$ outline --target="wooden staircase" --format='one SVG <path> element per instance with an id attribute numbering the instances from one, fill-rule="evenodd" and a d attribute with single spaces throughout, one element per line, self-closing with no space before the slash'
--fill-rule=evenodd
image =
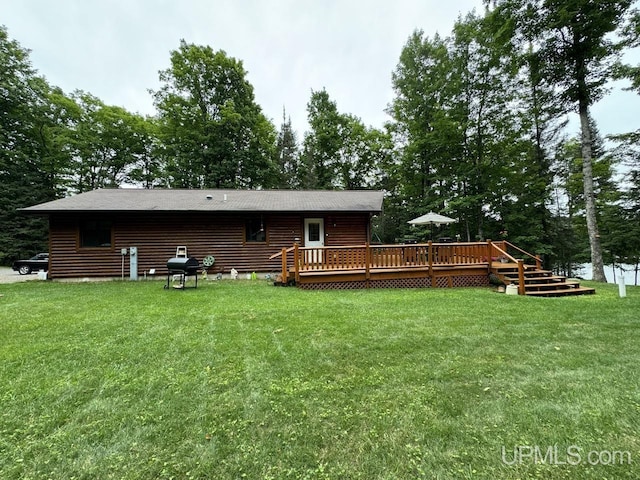
<path id="1" fill-rule="evenodd" d="M 539 269 L 534 265 L 525 265 L 524 277 L 525 291 L 525 295 L 532 296 L 555 297 L 575 295 L 591 294 L 595 294 L 595 289 L 581 286 L 579 281 L 575 280 L 569 280 L 563 276 L 554 275 L 551 271 Z M 519 285 L 519 278 L 518 265 L 513 263 L 499 264 L 501 263 L 493 263 L 491 269 L 492 273 L 500 279 L 506 285 L 512 284 Z"/>

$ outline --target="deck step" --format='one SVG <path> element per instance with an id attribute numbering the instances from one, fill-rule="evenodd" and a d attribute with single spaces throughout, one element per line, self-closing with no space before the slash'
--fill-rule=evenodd
<path id="1" fill-rule="evenodd" d="M 554 297 L 574 295 L 591 294 L 595 293 L 595 289 L 586 287 L 581 287 L 579 281 L 573 279 L 569 280 L 564 276 L 554 275 L 552 271 L 539 269 L 534 266 L 530 265 L 525 267 L 524 275 L 525 295 L 545 297 Z M 518 285 L 520 282 L 519 273 L 517 267 L 512 264 L 504 266 L 493 264 L 492 271 L 496 276 L 506 284 L 513 284 Z"/>
<path id="2" fill-rule="evenodd" d="M 541 283 L 553 283 L 576 282 L 573 280 L 569 280 L 565 277 L 559 276 L 550 276 L 546 277 L 525 277 L 525 283 L 528 285 L 533 285 Z M 504 280 L 508 280 L 512 283 L 518 283 L 519 279 L 517 276 L 504 276 Z"/>
<path id="3" fill-rule="evenodd" d="M 595 294 L 595 289 L 587 287 L 579 287 L 573 288 L 552 290 L 530 291 L 526 291 L 524 295 L 531 296 L 555 297 L 566 296 L 578 295 L 591 294 Z"/>
<path id="4" fill-rule="evenodd" d="M 533 291 L 541 291 L 560 290 L 575 289 L 580 287 L 580 282 L 574 281 L 566 281 L 565 282 L 545 283 L 546 284 L 539 283 L 531 284 L 527 283 L 525 286 L 526 292 Z"/>

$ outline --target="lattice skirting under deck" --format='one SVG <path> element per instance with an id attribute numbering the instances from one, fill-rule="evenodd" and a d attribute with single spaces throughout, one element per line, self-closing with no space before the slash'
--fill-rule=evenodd
<path id="1" fill-rule="evenodd" d="M 429 288 L 432 286 L 430 277 L 422 277 L 420 278 L 406 278 L 382 280 L 358 281 L 344 281 L 320 283 L 302 283 L 297 286 L 302 289 L 312 290 L 347 289 L 384 288 Z M 441 276 L 435 278 L 435 283 L 437 288 L 460 287 L 478 287 L 490 285 L 488 275 L 461 275 L 459 276 Z"/>

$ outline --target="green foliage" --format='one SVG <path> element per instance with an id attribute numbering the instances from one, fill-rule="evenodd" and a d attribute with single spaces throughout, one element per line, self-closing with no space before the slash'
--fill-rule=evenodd
<path id="1" fill-rule="evenodd" d="M 557 184 L 556 194 L 561 204 L 556 208 L 557 222 L 571 225 L 572 232 L 562 231 L 572 241 L 566 242 L 560 238 L 553 239 L 559 253 L 553 258 L 563 266 L 562 271 L 571 272 L 570 264 L 590 262 L 590 253 L 587 238 L 586 210 L 583 185 L 583 175 L 580 140 L 573 138 L 563 143 L 558 150 L 554 165 Z M 596 196 L 597 218 L 601 228 L 602 243 L 606 261 L 610 263 L 616 260 L 613 253 L 621 248 L 615 238 L 626 229 L 625 222 L 621 222 L 619 203 L 621 199 L 618 183 L 614 181 L 614 168 L 617 162 L 615 156 L 605 150 L 604 142 L 592 120 L 591 129 L 594 133 L 593 151 L 594 157 L 592 169 L 594 192 Z"/>
<path id="2" fill-rule="evenodd" d="M 616 262 L 634 265 L 640 264 L 640 212 L 640 136 L 637 131 L 614 138 L 620 143 L 615 153 L 618 160 L 623 166 L 625 174 L 621 184 L 619 201 L 611 207 L 614 212 L 605 212 L 605 219 L 610 216 L 606 226 L 609 236 L 606 246 L 610 251 Z"/>
<path id="3" fill-rule="evenodd" d="M 157 119 L 150 117 L 143 117 L 139 115 L 132 115 L 128 117 L 130 137 L 132 143 L 131 156 L 131 161 L 127 166 L 126 181 L 147 189 L 157 187 L 163 187 L 167 186 L 167 180 L 165 176 L 165 166 L 162 160 L 163 156 L 159 139 Z"/>
<path id="4" fill-rule="evenodd" d="M 127 182 L 140 182 L 147 188 L 156 184 L 159 171 L 158 162 L 150 160 L 154 141 L 151 121 L 139 115 L 132 114 L 120 107 L 109 106 L 90 94 L 78 91 L 71 96 L 70 101 L 73 102 L 69 109 L 71 119 L 70 126 L 61 135 L 65 141 L 63 148 L 67 151 L 70 158 L 67 174 L 69 189 L 75 192 L 82 192 L 102 188 L 116 188 Z"/>
<path id="5" fill-rule="evenodd" d="M 617 286 L 599 285 L 597 295 L 571 298 L 539 299 L 500 295 L 488 289 L 432 289 L 311 292 L 272 286 L 262 281 L 201 282 L 197 289 L 165 291 L 160 282 L 51 283 L 35 282 L 2 286 L 0 337 L 0 476 L 5 480 L 31 478 L 114 478 L 125 479 L 194 478 L 236 479 L 240 478 L 459 479 L 567 479 L 637 479 L 638 384 L 640 288 L 628 288 L 626 299 L 618 299 Z M 555 465 L 530 461 L 509 465 L 502 460 L 501 447 L 510 452 L 519 445 L 542 448 L 577 445 L 583 452 L 609 450 L 632 452 L 632 464 L 594 465 Z"/>
<path id="6" fill-rule="evenodd" d="M 625 33 L 625 24 L 633 17 L 631 7 L 635 0 L 613 1 L 571 0 L 523 0 L 519 1 L 505 0 L 492 2 L 501 17 L 511 19 L 515 29 L 534 43 L 545 75 L 555 84 L 570 109 L 578 112 L 581 125 L 581 158 L 587 230 L 595 279 L 605 281 L 603 266 L 602 249 L 597 217 L 596 195 L 594 191 L 592 141 L 594 134 L 590 127 L 589 108 L 606 93 L 606 85 L 612 77 L 622 51 L 629 43 L 626 38 L 616 39 Z"/>
<path id="7" fill-rule="evenodd" d="M 274 163 L 276 136 L 275 129 L 255 102 L 253 88 L 247 80 L 242 62 L 230 57 L 223 51 L 214 52 L 211 47 L 189 44 L 183 40 L 177 50 L 171 52 L 171 67 L 160 72 L 161 89 L 153 93 L 159 116 L 159 133 L 166 161 L 169 186 L 187 188 L 223 187 L 232 188 L 246 188 L 269 187 L 276 181 Z"/>
<path id="8" fill-rule="evenodd" d="M 380 166 L 385 165 L 391 150 L 390 137 L 375 128 L 367 128 L 360 119 L 352 115 L 339 113 L 336 103 L 330 99 L 329 95 L 324 89 L 313 93 L 307 106 L 310 131 L 305 135 L 302 161 L 303 169 L 301 183 L 305 188 L 320 189 L 356 189 L 369 188 L 375 185 L 380 171 Z"/>
<path id="9" fill-rule="evenodd" d="M 45 81 L 37 76 L 29 60 L 29 52 L 21 47 L 16 41 L 10 39 L 5 28 L 0 26 L 0 186 L 0 264 L 7 264 L 19 257 L 46 250 L 46 220 L 35 218 L 24 219 L 18 209 L 55 198 L 57 191 L 54 161 L 54 157 L 48 149 L 50 139 L 47 134 L 48 120 L 46 116 L 47 100 L 51 90 Z"/>
<path id="10" fill-rule="evenodd" d="M 4 186 L 0 192 L 0 264 L 7 264 L 13 260 L 47 250 L 47 225 L 45 219 L 23 216 L 18 209 L 60 197 L 71 192 L 79 192 L 102 187 L 117 187 L 125 183 L 141 184 L 148 188 L 161 183 L 161 168 L 154 153 L 157 144 L 152 121 L 128 112 L 123 108 L 106 105 L 97 98 L 87 93 L 77 92 L 69 97 L 58 88 L 49 86 L 45 80 L 37 76 L 29 61 L 28 54 L 17 42 L 9 39 L 6 31 L 3 27 L 0 31 L 0 134 L 0 182 Z"/>
<path id="11" fill-rule="evenodd" d="M 274 186 L 280 188 L 290 188 L 295 189 L 300 187 L 300 153 L 297 142 L 296 133 L 293 129 L 290 118 L 287 119 L 283 108 L 283 119 L 280 130 L 277 137 L 276 152 L 278 175 L 278 180 Z"/>
<path id="12" fill-rule="evenodd" d="M 391 126 L 399 143 L 400 159 L 395 170 L 398 199 L 394 208 L 404 221 L 430 210 L 443 211 L 459 219 L 454 232 L 469 240 L 487 237 L 498 238 L 499 232 L 509 231 L 517 234 L 511 239 L 528 240 L 524 243 L 539 252 L 545 241 L 548 212 L 546 205 L 549 189 L 549 161 L 546 151 L 551 137 L 550 112 L 544 108 L 550 101 L 542 98 L 544 91 L 539 77 L 516 51 L 514 45 L 505 42 L 493 32 L 495 18 L 471 15 L 458 19 L 451 37 L 444 39 L 437 35 L 433 39 L 425 38 L 422 32 L 415 32 L 405 45 L 393 78 L 396 97 L 389 111 L 396 122 Z M 524 91 L 521 85 L 528 82 L 530 89 Z M 528 219 L 528 225 L 522 225 L 522 218 Z M 528 75 L 520 73 L 528 68 Z"/>
<path id="13" fill-rule="evenodd" d="M 392 77 L 395 97 L 387 110 L 393 120 L 382 130 L 368 127 L 357 117 L 341 111 L 325 90 L 312 92 L 307 108 L 310 128 L 300 145 L 285 114 L 279 133 L 259 109 L 242 62 L 218 50 L 181 41 L 177 50 L 170 52 L 170 67 L 160 72 L 161 88 L 153 93 L 158 116 L 149 119 L 106 104 L 89 93 L 78 91 L 69 95 L 47 84 L 30 65 L 28 52 L 0 29 L 0 182 L 0 264 L 47 248 L 45 221 L 19 215 L 19 208 L 92 188 L 134 185 L 145 187 L 313 188 L 332 189 L 378 188 L 387 192 L 384 214 L 374 222 L 377 239 L 390 243 L 412 235 L 427 239 L 428 231 L 410 230 L 407 220 L 433 209 L 460 220 L 436 233 L 468 240 L 506 237 L 525 249 L 543 255 L 547 264 L 570 270 L 575 261 L 587 259 L 586 237 L 601 239 L 608 259 L 637 259 L 637 162 L 626 161 L 630 172 L 622 183 L 615 177 L 616 157 L 605 151 L 587 108 L 606 93 L 606 84 L 611 77 L 631 79 L 631 89 L 638 87 L 638 67 L 618 64 L 622 49 L 638 45 L 640 16 L 630 0 L 594 2 L 589 0 L 487 0 L 485 13 L 461 15 L 448 36 L 427 37 L 417 30 L 408 39 Z M 580 142 L 562 142 L 563 115 L 576 109 L 580 113 L 583 127 Z M 622 140 L 630 159 L 639 142 L 636 131 Z M 595 220 L 603 222 L 600 233 L 593 229 Z"/>

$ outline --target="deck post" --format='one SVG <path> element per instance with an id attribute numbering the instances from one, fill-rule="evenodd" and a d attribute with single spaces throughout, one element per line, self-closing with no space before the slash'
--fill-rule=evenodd
<path id="1" fill-rule="evenodd" d="M 428 272 L 429 275 L 431 280 L 431 287 L 433 288 L 437 286 L 435 280 L 435 273 L 433 269 L 433 244 L 432 240 L 428 240 L 428 249 L 427 253 L 428 267 L 429 267 Z"/>
<path id="2" fill-rule="evenodd" d="M 490 274 L 492 270 L 492 255 L 493 247 L 491 238 L 486 240 L 487 246 L 487 251 L 486 256 L 488 264 L 488 273 Z"/>
<path id="3" fill-rule="evenodd" d="M 525 275 L 524 260 L 520 259 L 517 260 L 518 270 L 518 294 L 521 295 L 525 295 Z"/>
<path id="4" fill-rule="evenodd" d="M 281 265 L 282 267 L 282 281 L 285 286 L 288 282 L 288 278 L 287 259 L 287 249 L 283 246 L 281 255 L 282 261 Z"/>
<path id="5" fill-rule="evenodd" d="M 367 283 L 367 287 L 370 279 L 371 258 L 371 254 L 370 243 L 367 241 L 365 245 L 365 279 Z"/>
<path id="6" fill-rule="evenodd" d="M 300 263 L 299 254 L 298 243 L 294 243 L 294 263 L 295 281 L 297 285 L 299 282 Z"/>

